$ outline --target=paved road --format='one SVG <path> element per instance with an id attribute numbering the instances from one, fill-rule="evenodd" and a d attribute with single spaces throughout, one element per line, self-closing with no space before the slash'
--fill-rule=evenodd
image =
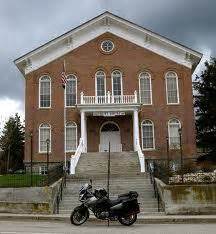
<path id="1" fill-rule="evenodd" d="M 109 228 L 103 223 L 99 224 L 91 223 L 87 223 L 80 227 L 75 227 L 68 223 L 58 222 L 44 222 L 34 221 L 36 222 L 28 221 L 0 221 L 0 234 L 33 234 L 37 234 L 41 233 L 46 234 L 50 233 L 54 234 L 71 234 L 69 233 L 78 234 L 86 234 L 84 233 L 93 234 L 122 234 L 120 233 L 127 234 L 136 234 L 140 233 L 145 234 L 215 234 L 216 224 L 136 224 L 131 227 L 124 227 L 117 223 L 112 223 Z"/>

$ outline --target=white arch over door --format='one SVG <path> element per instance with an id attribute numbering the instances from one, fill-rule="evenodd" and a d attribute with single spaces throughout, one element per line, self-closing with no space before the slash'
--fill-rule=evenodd
<path id="1" fill-rule="evenodd" d="M 108 152 L 109 148 L 109 141 L 110 143 L 110 151 L 113 152 L 121 152 L 122 150 L 122 148 L 120 130 L 119 125 L 112 121 L 108 121 L 104 123 L 103 123 L 100 129 L 100 140 L 99 151 L 102 152 Z"/>

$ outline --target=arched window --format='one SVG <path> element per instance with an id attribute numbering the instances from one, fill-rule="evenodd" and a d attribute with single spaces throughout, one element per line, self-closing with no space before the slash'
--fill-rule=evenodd
<path id="1" fill-rule="evenodd" d="M 47 151 L 47 140 L 49 140 L 49 152 L 51 152 L 51 126 L 48 124 L 44 124 L 46 123 L 39 125 L 39 153 L 46 153 Z"/>
<path id="2" fill-rule="evenodd" d="M 49 76 L 45 75 L 46 76 L 42 76 L 39 81 L 39 107 L 42 108 L 47 108 L 51 107 L 51 80 Z"/>
<path id="3" fill-rule="evenodd" d="M 75 106 L 77 101 L 77 81 L 76 76 L 72 75 L 68 75 L 67 77 L 66 90 L 65 88 L 66 98 L 66 106 L 68 107 Z"/>
<path id="4" fill-rule="evenodd" d="M 112 94 L 115 96 L 119 96 L 123 94 L 122 91 L 122 73 L 120 71 L 116 70 L 112 72 Z"/>
<path id="5" fill-rule="evenodd" d="M 105 79 L 106 77 L 104 72 L 102 71 L 97 71 L 95 75 L 95 88 L 96 96 L 105 96 L 106 90 L 106 83 Z"/>
<path id="6" fill-rule="evenodd" d="M 152 121 L 148 120 L 144 120 L 141 124 L 142 141 L 142 149 L 145 150 L 154 149 L 155 147 L 154 130 L 154 125 Z"/>
<path id="7" fill-rule="evenodd" d="M 151 78 L 150 74 L 146 72 L 142 72 L 139 76 L 139 91 L 140 103 L 145 104 L 152 104 L 152 91 Z"/>
<path id="8" fill-rule="evenodd" d="M 77 145 L 77 127 L 76 123 L 72 122 L 68 123 L 67 123 L 65 127 L 65 148 L 66 152 L 72 152 L 76 151 Z"/>
<path id="9" fill-rule="evenodd" d="M 166 75 L 165 79 L 166 81 L 166 90 L 167 104 L 179 104 L 179 95 L 178 82 L 178 78 L 176 73 L 174 72 L 168 72 Z"/>
<path id="10" fill-rule="evenodd" d="M 169 119 L 168 126 L 169 143 L 170 150 L 171 149 L 179 149 L 180 147 L 180 142 L 179 129 L 181 128 L 181 124 L 179 120 L 177 119 L 171 119 L 170 121 Z"/>

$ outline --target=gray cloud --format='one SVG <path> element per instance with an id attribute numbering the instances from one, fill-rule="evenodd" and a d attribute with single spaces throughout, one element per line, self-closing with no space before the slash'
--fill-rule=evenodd
<path id="1" fill-rule="evenodd" d="M 216 23 L 216 16 L 215 12 L 216 6 L 216 1 L 212 0 L 180 0 L 153 0 L 149 1 L 139 0 L 69 0 L 36 0 L 21 0 L 17 1 L 11 0 L 0 0 L 0 69 L 1 73 L 0 82 L 0 99 L 6 97 L 24 102 L 24 81 L 21 74 L 13 64 L 13 60 L 23 54 L 31 50 L 73 28 L 106 10 L 125 18 L 179 42 L 205 53 L 206 50 L 211 50 L 213 56 L 216 56 L 216 49 L 215 45 L 216 33 L 215 27 Z"/>

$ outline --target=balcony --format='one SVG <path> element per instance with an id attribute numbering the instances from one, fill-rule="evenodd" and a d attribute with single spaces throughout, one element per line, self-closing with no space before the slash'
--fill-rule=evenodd
<path id="1" fill-rule="evenodd" d="M 111 94 L 108 90 L 107 95 L 103 96 L 85 96 L 83 92 L 81 93 L 80 104 L 83 105 L 98 105 L 115 104 L 137 104 L 138 100 L 137 97 L 137 93 L 138 92 L 134 91 L 134 95 L 111 95 Z"/>

